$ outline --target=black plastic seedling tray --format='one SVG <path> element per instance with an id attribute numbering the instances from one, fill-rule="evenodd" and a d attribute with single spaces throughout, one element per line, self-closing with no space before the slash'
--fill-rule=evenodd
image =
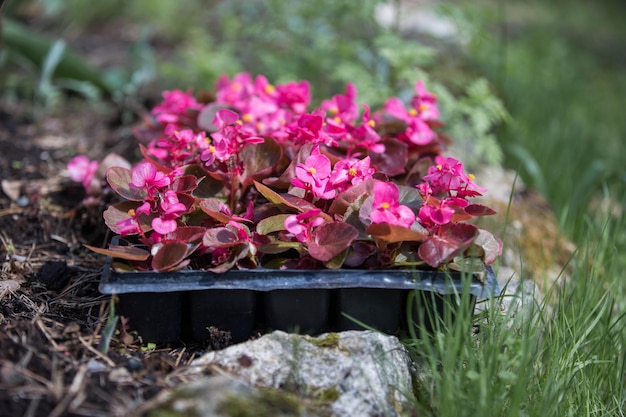
<path id="1" fill-rule="evenodd" d="M 430 330 L 438 318 L 442 318 L 445 304 L 454 306 L 458 294 L 469 293 L 469 303 L 463 304 L 472 310 L 476 299 L 492 297 L 498 293 L 498 285 L 492 270 L 487 267 L 481 280 L 471 276 L 464 278 L 460 274 L 423 270 L 274 270 L 266 269 L 234 270 L 221 274 L 198 270 L 184 270 L 173 272 L 116 272 L 110 258 L 105 265 L 99 288 L 102 294 L 115 294 L 118 298 L 117 312 L 129 319 L 129 328 L 137 331 L 145 342 L 166 343 L 181 341 L 204 341 L 210 338 L 209 327 L 231 332 L 232 341 L 239 342 L 257 334 L 272 330 L 282 330 L 313 334 L 319 334 L 324 332 L 371 328 L 390 334 L 406 332 L 410 326 L 420 323 Z M 407 315 L 407 305 L 413 310 Z"/>

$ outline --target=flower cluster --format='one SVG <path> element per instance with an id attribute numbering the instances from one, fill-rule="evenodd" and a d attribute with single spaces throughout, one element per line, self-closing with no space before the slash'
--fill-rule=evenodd
<path id="1" fill-rule="evenodd" d="M 125 263 L 126 267 L 164 271 L 190 267 L 223 272 L 232 268 L 339 268 L 450 267 L 455 256 L 473 257 L 485 264 L 492 263 L 502 250 L 499 242 L 488 232 L 471 223 L 472 218 L 496 213 L 489 208 L 470 201 L 485 192 L 457 159 L 442 157 L 445 146 L 436 98 L 420 81 L 415 84 L 415 93 L 407 106 L 397 97 L 389 98 L 377 112 L 357 103 L 357 87 L 348 83 L 343 94 L 335 95 L 310 111 L 310 89 L 307 81 L 273 85 L 264 77 L 241 73 L 231 79 L 225 76 L 217 82 L 214 102 L 199 103 L 189 91 L 164 91 L 163 101 L 154 108 L 150 119 L 137 129 L 143 160 L 133 167 L 121 165 L 109 168 L 105 176 L 110 186 L 123 200 L 107 208 L 103 216 L 110 229 L 135 245 L 91 248 Z M 68 166 L 71 177 L 90 189 L 98 164 L 78 155 Z"/>

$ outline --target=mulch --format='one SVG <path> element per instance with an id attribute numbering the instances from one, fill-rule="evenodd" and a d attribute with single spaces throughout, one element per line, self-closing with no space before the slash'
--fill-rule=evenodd
<path id="1" fill-rule="evenodd" d="M 103 114 L 101 109 L 93 109 L 79 101 L 50 115 L 32 118 L 23 107 L 0 105 L 0 176 L 2 183 L 0 194 L 0 416 L 14 417 L 61 416 L 116 416 L 139 415 L 156 395 L 185 381 L 185 377 L 180 371 L 196 357 L 212 347 L 207 345 L 148 346 L 135 334 L 125 331 L 124 321 L 120 320 L 114 332 L 107 332 L 111 309 L 111 298 L 100 294 L 97 287 L 105 258 L 84 248 L 83 244 L 102 245 L 110 237 L 102 220 L 105 202 L 95 207 L 80 205 L 85 192 L 67 177 L 65 167 L 72 154 L 87 153 L 93 158 L 101 157 L 110 150 L 124 150 L 127 141 L 134 146 L 126 128 L 115 122 L 115 114 Z"/>

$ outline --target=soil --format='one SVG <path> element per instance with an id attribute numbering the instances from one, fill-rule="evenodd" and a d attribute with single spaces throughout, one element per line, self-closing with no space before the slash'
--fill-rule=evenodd
<path id="1" fill-rule="evenodd" d="M 153 346 L 147 345 L 134 333 L 125 331 L 124 321 L 120 320 L 113 335 L 106 333 L 111 311 L 111 298 L 98 293 L 98 283 L 105 259 L 84 248 L 84 244 L 103 246 L 111 238 L 102 219 L 102 213 L 107 204 L 106 198 L 97 205 L 83 205 L 85 194 L 82 186 L 69 178 L 66 167 L 71 157 L 82 153 L 99 160 L 112 151 L 131 160 L 138 145 L 131 133 L 132 115 L 138 120 L 137 112 L 104 101 L 90 102 L 78 97 L 66 97 L 54 108 L 44 107 L 28 98 L 9 103 L 2 101 L 0 97 L 0 252 L 0 417 L 77 416 L 138 416 L 156 395 L 185 381 L 180 371 L 200 354 L 218 345 L 213 344 Z M 120 38 L 116 25 L 77 38 L 71 47 L 84 52 L 94 51 L 88 58 L 104 66 L 124 56 L 131 40 Z M 229 344 L 228 338 L 219 333 L 219 348 Z M 105 45 L 110 62 L 95 45 Z"/>
<path id="2" fill-rule="evenodd" d="M 177 377 L 177 371 L 211 346 L 145 346 L 135 334 L 117 330 L 110 339 L 104 336 L 110 312 L 111 300 L 99 293 L 97 287 L 105 258 L 84 248 L 83 244 L 102 245 L 109 237 L 101 216 L 106 202 L 89 207 L 81 203 L 85 195 L 81 185 L 68 179 L 66 165 L 74 154 L 86 152 L 93 158 L 102 158 L 108 151 L 124 149 L 130 141 L 127 128 L 119 124 L 114 113 L 103 112 L 102 108 L 86 106 L 82 100 L 70 100 L 54 113 L 39 117 L 27 116 L 32 109 L 22 106 L 0 105 L 0 176 L 2 183 L 0 204 L 0 416 L 106 416 L 138 415 L 138 408 L 161 391 L 182 382 L 184 377 Z"/>

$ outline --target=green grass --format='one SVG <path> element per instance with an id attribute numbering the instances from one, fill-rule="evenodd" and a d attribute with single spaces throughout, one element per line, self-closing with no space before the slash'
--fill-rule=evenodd
<path id="1" fill-rule="evenodd" d="M 484 0 L 473 6 L 473 22 L 486 30 L 474 38 L 469 59 L 475 70 L 488 76 L 497 87 L 513 120 L 497 133 L 505 151 L 507 166 L 519 170 L 526 183 L 537 188 L 548 197 L 567 230 L 578 239 L 582 237 L 581 218 L 589 209 L 589 204 L 601 193 L 603 185 L 609 185 L 613 195 L 623 195 L 626 188 L 626 174 L 623 163 L 626 153 L 623 143 L 626 126 L 623 110 L 626 100 L 626 60 L 621 50 L 626 38 L 626 29 L 619 18 L 626 9 L 617 2 L 594 3 L 579 1 L 564 2 Z"/>
<path id="2" fill-rule="evenodd" d="M 574 262 L 572 275 L 567 285 L 555 290 L 554 302 L 526 306 L 528 313 L 515 316 L 500 312 L 499 300 L 493 300 L 494 305 L 479 320 L 467 314 L 458 317 L 447 329 L 421 341 L 408 342 L 412 352 L 427 371 L 418 387 L 418 415 L 423 416 L 504 416 L 620 416 L 626 414 L 626 323 L 621 276 L 623 264 L 615 253 L 614 241 L 618 232 L 607 224 L 598 223 L 585 226 L 591 243 L 582 246 Z M 479 333 L 474 336 L 467 331 L 474 324 L 479 324 Z"/>
<path id="3" fill-rule="evenodd" d="M 505 165 L 519 171 L 525 182 L 543 192 L 555 208 L 564 229 L 580 247 L 573 259 L 571 276 L 563 286 L 544 297 L 553 301 L 533 306 L 528 314 L 513 318 L 501 313 L 497 299 L 484 318 L 462 317 L 445 332 L 423 342 L 412 342 L 412 352 L 424 362 L 430 376 L 419 387 L 419 416 L 626 416 L 626 284 L 622 278 L 626 262 L 625 222 L 623 212 L 626 185 L 623 164 L 626 152 L 622 145 L 626 124 L 623 111 L 626 100 L 626 62 L 618 47 L 626 37 L 626 30 L 618 21 L 624 10 L 620 3 L 556 2 L 486 0 L 469 5 L 465 16 L 483 29 L 475 39 L 465 65 L 486 76 L 494 83 L 510 114 L 512 122 L 496 132 L 505 152 Z M 596 208 L 599 200 L 613 202 L 613 214 Z M 474 338 L 466 330 L 472 323 L 481 325 L 479 334 Z"/>

